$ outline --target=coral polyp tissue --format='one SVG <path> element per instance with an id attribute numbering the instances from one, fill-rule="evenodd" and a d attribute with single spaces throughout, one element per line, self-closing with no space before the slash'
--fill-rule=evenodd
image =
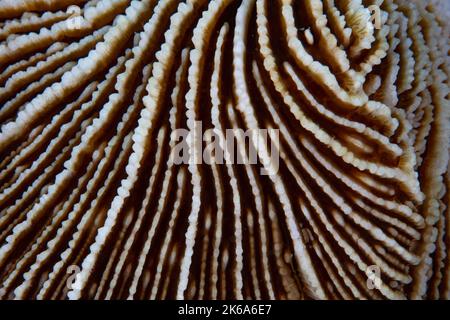
<path id="1" fill-rule="evenodd" d="M 0 0 L 0 298 L 7 299 L 435 299 L 450 298 L 449 125 L 449 35 L 444 2 L 389 0 L 163 0 Z M 246 155 L 255 144 L 257 163 L 225 161 L 195 161 L 208 142 L 201 139 L 199 149 L 190 134 L 182 163 L 171 160 L 179 141 L 178 130 L 192 132 L 199 123 L 218 139 L 229 129 L 268 130 L 267 140 L 250 135 L 236 142 L 235 154 Z M 280 162 L 271 167 L 275 150 Z"/>

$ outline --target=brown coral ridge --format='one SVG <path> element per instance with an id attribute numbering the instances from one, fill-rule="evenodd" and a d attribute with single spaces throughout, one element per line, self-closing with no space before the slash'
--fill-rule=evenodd
<path id="1" fill-rule="evenodd" d="M 449 29 L 432 5 L 404 0 L 210 0 L 163 1 L 95 0 L 0 0 L 0 298 L 5 299 L 184 299 L 450 299 L 449 125 Z M 193 130 L 197 120 L 220 135 L 230 128 L 279 130 L 279 170 L 273 175 L 260 175 L 260 169 L 268 159 L 268 145 L 258 149 L 259 164 L 201 163 L 173 164 L 170 156 L 178 142 L 173 132 L 181 128 Z M 246 155 L 249 141 L 239 141 L 236 152 Z M 189 149 L 191 158 L 200 150 Z"/>

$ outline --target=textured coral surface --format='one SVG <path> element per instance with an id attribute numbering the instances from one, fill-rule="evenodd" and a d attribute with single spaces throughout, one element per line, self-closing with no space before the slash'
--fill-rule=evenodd
<path id="1" fill-rule="evenodd" d="M 450 299 L 450 286 L 449 59 L 448 1 L 429 2 L 402 0 L 49 0 L 0 0 L 0 299 L 164 299 L 169 298 L 204 299 Z M 257 163 L 196 162 L 207 142 L 188 143 L 187 163 L 176 164 L 171 156 L 179 144 L 178 129 L 194 130 L 199 120 L 226 149 L 221 137 L 227 129 L 271 129 L 266 141 L 254 135 L 237 141 L 236 155 L 244 156 L 257 144 Z M 275 150 L 280 159 L 276 169 L 270 161 Z"/>

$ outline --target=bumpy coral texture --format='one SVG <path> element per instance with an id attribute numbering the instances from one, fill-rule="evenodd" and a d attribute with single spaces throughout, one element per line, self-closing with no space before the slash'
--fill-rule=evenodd
<path id="1" fill-rule="evenodd" d="M 4 299 L 157 299 L 174 298 L 197 299 L 450 299 L 449 116 L 449 32 L 444 13 L 423 1 L 395 0 L 163 0 L 0 0 L 0 297 Z M 260 175 L 261 166 L 268 161 L 270 143 L 257 149 L 258 164 L 174 163 L 169 158 L 178 141 L 173 133 L 178 128 L 193 129 L 196 121 L 202 121 L 203 127 L 221 133 L 230 128 L 279 130 L 279 170 L 273 175 Z M 236 152 L 246 155 L 246 144 L 259 142 L 251 139 L 239 143 Z M 200 150 L 189 145 L 191 159 Z"/>

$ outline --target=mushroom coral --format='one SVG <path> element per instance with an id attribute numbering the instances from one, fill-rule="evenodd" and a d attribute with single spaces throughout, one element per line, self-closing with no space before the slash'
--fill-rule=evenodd
<path id="1" fill-rule="evenodd" d="M 450 298 L 450 200 L 449 145 L 450 132 L 448 8 L 436 10 L 432 2 L 400 0 L 131 0 L 0 0 L 0 299 L 446 299 Z M 228 129 L 247 131 L 268 129 L 267 139 L 252 134 L 240 137 L 231 152 L 244 158 L 254 149 L 258 162 L 214 161 L 226 147 L 223 137 Z M 188 136 L 185 162 L 172 161 L 179 144 L 179 131 L 194 133 L 198 122 L 211 133 L 204 141 Z M 220 141 L 209 162 L 197 161 L 208 139 Z M 275 151 L 280 163 L 274 169 L 271 156 Z"/>

